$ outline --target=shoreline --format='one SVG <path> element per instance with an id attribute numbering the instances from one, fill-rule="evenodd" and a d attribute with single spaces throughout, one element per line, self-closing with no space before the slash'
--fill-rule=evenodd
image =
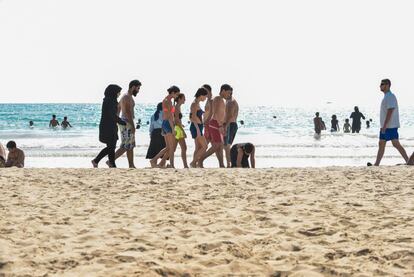
<path id="1" fill-rule="evenodd" d="M 0 205 L 2 212 L 0 219 L 0 273 L 15 275 L 86 275 L 90 276 L 125 275 L 157 276 L 162 275 L 199 275 L 218 276 L 236 274 L 292 276 L 372 275 L 409 276 L 414 275 L 414 239 L 411 234 L 414 227 L 414 183 L 411 167 L 386 167 L 375 168 L 355 167 L 248 169 L 191 169 L 187 170 L 161 169 L 114 170 L 102 169 L 0 169 Z"/>

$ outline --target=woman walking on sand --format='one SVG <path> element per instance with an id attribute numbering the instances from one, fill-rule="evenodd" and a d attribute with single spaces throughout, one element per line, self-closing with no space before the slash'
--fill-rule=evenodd
<path id="1" fill-rule="evenodd" d="M 154 167 L 160 166 L 157 164 L 157 160 L 162 157 L 160 164 L 161 166 L 168 158 L 170 161 L 169 167 L 175 168 L 174 165 L 175 138 L 175 131 L 174 118 L 175 108 L 172 103 L 171 100 L 176 98 L 180 92 L 180 89 L 176 86 L 172 86 L 167 90 L 168 94 L 164 99 L 162 103 L 163 114 L 162 131 L 165 139 L 166 147 L 159 152 L 154 158 L 150 160 L 151 166 Z"/>
<path id="2" fill-rule="evenodd" d="M 208 92 L 205 88 L 199 88 L 195 95 L 195 99 L 191 105 L 190 112 L 190 120 L 191 122 L 190 129 L 192 137 L 195 141 L 195 149 L 193 157 L 193 161 L 190 164 L 191 167 L 198 167 L 198 161 L 202 158 L 205 153 L 207 149 L 207 143 L 205 138 L 203 134 L 203 111 L 200 106 L 200 102 L 204 102 L 207 98 Z"/>
<path id="3" fill-rule="evenodd" d="M 183 116 L 181 112 L 181 106 L 185 103 L 186 99 L 184 94 L 180 93 L 175 99 L 174 101 L 175 105 L 174 120 L 175 124 L 175 139 L 176 137 L 175 150 L 176 150 L 178 144 L 180 145 L 181 151 L 181 155 L 183 162 L 184 168 L 188 168 L 187 159 L 187 147 L 185 139 L 187 138 L 187 136 L 184 130 L 182 122 L 182 118 Z"/>
<path id="4" fill-rule="evenodd" d="M 118 103 L 117 99 L 119 96 L 122 88 L 117 85 L 111 84 L 106 89 L 104 93 L 105 97 L 103 101 L 101 118 L 99 128 L 99 138 L 100 142 L 105 143 L 106 147 L 100 152 L 96 158 L 91 161 L 93 166 L 93 167 L 97 168 L 99 163 L 101 159 L 108 155 L 109 161 L 109 167 L 116 168 L 115 159 L 115 151 L 116 145 L 118 138 L 118 130 L 117 123 L 121 125 L 126 125 L 126 123 L 119 118 L 118 113 Z"/>

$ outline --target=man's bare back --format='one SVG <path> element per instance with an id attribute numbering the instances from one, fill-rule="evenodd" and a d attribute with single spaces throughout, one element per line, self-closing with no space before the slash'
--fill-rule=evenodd
<path id="1" fill-rule="evenodd" d="M 227 123 L 237 122 L 238 114 L 239 110 L 239 106 L 237 102 L 234 98 L 232 98 L 226 102 L 226 113 Z"/>

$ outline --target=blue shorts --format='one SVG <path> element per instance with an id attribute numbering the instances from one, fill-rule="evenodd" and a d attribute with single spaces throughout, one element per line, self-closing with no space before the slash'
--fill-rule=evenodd
<path id="1" fill-rule="evenodd" d="M 172 130 L 171 125 L 170 127 L 170 122 L 167 120 L 163 120 L 162 125 L 162 130 L 164 134 L 173 133 Z"/>
<path id="2" fill-rule="evenodd" d="M 384 134 L 380 132 L 379 139 L 382 140 L 388 141 L 392 140 L 399 139 L 398 128 L 387 128 Z"/>
<path id="3" fill-rule="evenodd" d="M 197 138 L 197 130 L 194 124 L 195 123 L 191 123 L 190 127 L 190 131 L 193 139 Z M 198 124 L 199 129 L 200 131 L 200 135 L 203 136 L 203 126 L 204 128 L 203 124 Z"/>

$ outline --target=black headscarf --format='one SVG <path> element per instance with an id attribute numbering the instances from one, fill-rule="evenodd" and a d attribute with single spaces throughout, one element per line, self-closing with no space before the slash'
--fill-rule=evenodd
<path id="1" fill-rule="evenodd" d="M 118 95 L 122 89 L 121 87 L 115 84 L 111 84 L 106 88 L 104 93 L 105 97 L 105 98 L 112 99 L 117 99 Z"/>

